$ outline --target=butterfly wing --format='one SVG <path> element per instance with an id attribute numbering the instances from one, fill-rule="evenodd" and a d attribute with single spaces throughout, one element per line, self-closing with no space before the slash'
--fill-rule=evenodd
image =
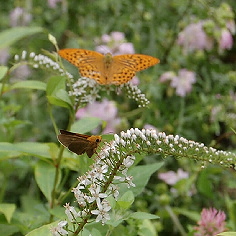
<path id="1" fill-rule="evenodd" d="M 75 136 L 73 135 L 75 135 L 79 137 L 83 137 L 83 138 L 87 139 L 91 137 L 90 135 L 82 134 L 74 133 L 69 131 L 63 130 L 61 128 L 60 133 L 60 134 L 71 135 Z"/>
<path id="2" fill-rule="evenodd" d="M 146 69 L 160 62 L 157 58 L 151 56 L 139 54 L 129 54 L 125 55 L 121 55 L 115 56 L 113 58 L 113 62 L 111 72 L 112 76 L 113 74 L 112 83 L 115 84 L 121 84 L 125 83 L 129 81 L 135 76 L 136 72 Z"/>
<path id="3" fill-rule="evenodd" d="M 80 134 L 71 132 L 64 130 L 60 130 L 60 134 L 58 135 L 58 139 L 61 144 L 66 147 L 71 151 L 79 155 L 86 153 L 90 159 L 92 156 L 96 150 L 97 147 L 101 140 L 101 136 L 92 136 L 84 134 Z"/>
<path id="4" fill-rule="evenodd" d="M 102 84 L 105 79 L 104 78 L 104 72 L 103 74 L 104 68 L 104 64 L 103 60 L 105 56 L 97 52 L 88 50 L 80 49 L 63 49 L 58 51 L 58 54 L 63 58 L 70 62 L 72 64 L 79 68 L 79 73 L 80 71 L 81 76 L 96 80 L 98 83 Z"/>
<path id="5" fill-rule="evenodd" d="M 67 148 L 71 151 L 77 154 L 78 155 L 84 154 L 86 152 L 89 145 L 89 141 L 81 140 L 79 141 L 73 142 L 69 144 Z"/>
<path id="6" fill-rule="evenodd" d="M 59 141 L 63 146 L 67 147 L 73 142 L 80 141 L 82 140 L 87 141 L 87 138 L 91 137 L 88 135 L 83 134 L 79 134 L 71 132 L 64 130 L 60 130 L 60 134 L 57 136 Z"/>

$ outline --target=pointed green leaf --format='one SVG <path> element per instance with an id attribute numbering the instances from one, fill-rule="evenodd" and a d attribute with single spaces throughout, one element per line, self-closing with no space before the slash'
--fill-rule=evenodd
<path id="1" fill-rule="evenodd" d="M 11 204 L 4 203 L 0 204 L 0 212 L 2 212 L 6 218 L 8 223 L 10 223 L 11 220 L 14 212 L 16 208 L 15 204 Z"/>
<path id="2" fill-rule="evenodd" d="M 0 81 L 3 79 L 8 71 L 8 67 L 4 66 L 0 66 Z"/>
<path id="3" fill-rule="evenodd" d="M 26 89 L 33 89 L 46 91 L 46 84 L 44 82 L 31 80 L 27 80 L 25 81 L 21 81 L 17 82 L 11 86 L 11 89 L 17 89 L 21 88 Z"/>
<path id="4" fill-rule="evenodd" d="M 51 234 L 50 230 L 52 227 L 56 227 L 59 222 L 60 221 L 56 221 L 56 222 L 51 223 L 35 229 L 27 234 L 25 235 L 28 236 L 52 236 L 52 232 Z"/>
<path id="5" fill-rule="evenodd" d="M 15 27 L 1 32 L 0 35 L 0 49 L 8 47 L 19 40 L 23 38 L 31 35 L 34 34 L 38 33 L 43 32 L 43 28 L 39 27 Z"/>
<path id="6" fill-rule="evenodd" d="M 72 126 L 71 128 L 72 132 L 83 133 L 81 134 L 89 132 L 96 128 L 101 124 L 102 120 L 100 118 L 92 117 L 86 117 L 76 121 Z"/>
<path id="7" fill-rule="evenodd" d="M 36 166 L 35 169 L 35 175 L 36 181 L 40 189 L 49 202 L 51 202 L 51 195 L 54 185 L 55 177 L 56 173 L 56 169 L 53 165 L 43 161 L 39 161 Z"/>
<path id="8" fill-rule="evenodd" d="M 137 219 L 156 219 L 160 218 L 159 216 L 152 214 L 144 212 L 135 212 L 130 214 L 130 218 Z"/>
<path id="9" fill-rule="evenodd" d="M 51 76 L 47 84 L 46 92 L 48 96 L 52 95 L 56 95 L 57 92 L 62 89 L 65 90 L 66 88 L 66 78 L 61 76 Z"/>
<path id="10" fill-rule="evenodd" d="M 160 163 L 155 163 L 147 165 L 138 166 L 134 166 L 133 168 L 128 171 L 128 175 L 133 176 L 133 182 L 135 185 L 135 187 L 131 187 L 130 189 L 134 194 L 134 196 L 136 196 L 142 192 L 149 180 L 152 174 L 162 167 L 164 163 L 162 162 L 158 162 Z M 125 184 L 121 184 L 120 188 L 120 192 L 121 194 L 127 191 L 127 185 Z"/>
<path id="11" fill-rule="evenodd" d="M 134 196 L 132 191 L 128 191 L 126 192 L 121 196 L 117 202 L 118 205 L 123 209 L 127 209 L 131 206 L 134 201 Z"/>

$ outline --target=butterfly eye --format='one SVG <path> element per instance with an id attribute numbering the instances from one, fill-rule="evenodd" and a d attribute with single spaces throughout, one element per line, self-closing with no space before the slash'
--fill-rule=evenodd
<path id="1" fill-rule="evenodd" d="M 100 143 L 100 139 L 96 139 L 97 144 L 99 141 Z"/>

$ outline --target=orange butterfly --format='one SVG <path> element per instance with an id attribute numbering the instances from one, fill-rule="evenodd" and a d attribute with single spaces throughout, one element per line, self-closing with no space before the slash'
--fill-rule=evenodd
<path id="1" fill-rule="evenodd" d="M 132 79 L 135 76 L 136 72 L 143 70 L 160 62 L 160 60 L 154 57 L 146 55 L 138 54 L 130 54 L 113 56 L 109 53 L 104 55 L 100 53 L 93 51 L 82 49 L 64 49 L 57 51 L 60 56 L 79 68 L 81 76 L 93 79 L 100 84 L 104 85 L 107 84 L 113 84 L 118 85 L 126 83 Z"/>
<path id="2" fill-rule="evenodd" d="M 83 155 L 85 152 L 90 159 L 94 153 L 95 153 L 98 146 L 102 139 L 102 137 L 98 135 L 88 135 L 76 133 L 74 133 L 64 130 L 60 130 L 60 134 L 57 136 L 59 141 L 62 145 L 66 147 L 71 151 L 77 154 L 78 155 Z"/>

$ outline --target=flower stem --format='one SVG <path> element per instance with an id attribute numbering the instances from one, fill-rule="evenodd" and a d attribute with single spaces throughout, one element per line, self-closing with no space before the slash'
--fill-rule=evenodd
<path id="1" fill-rule="evenodd" d="M 187 234 L 182 226 L 180 222 L 172 210 L 172 208 L 168 205 L 166 206 L 165 207 L 166 211 L 168 212 L 174 224 L 177 228 L 178 229 L 182 236 L 187 236 Z"/>

